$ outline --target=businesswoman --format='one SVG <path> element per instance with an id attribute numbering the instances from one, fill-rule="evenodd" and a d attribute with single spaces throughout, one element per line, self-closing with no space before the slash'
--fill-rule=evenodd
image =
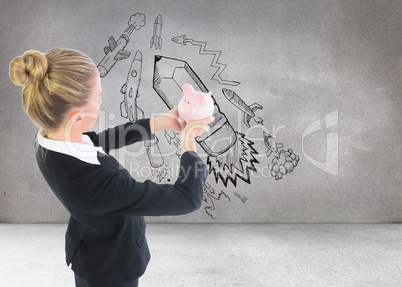
<path id="1" fill-rule="evenodd" d="M 99 73 L 93 61 L 79 51 L 66 49 L 54 49 L 44 53 L 30 50 L 12 60 L 10 64 L 10 77 L 14 84 L 22 87 L 22 101 L 24 109 L 32 120 L 40 129 L 36 137 L 36 159 L 40 170 L 49 186 L 71 215 L 66 233 L 66 262 L 74 271 L 76 286 L 138 286 L 138 278 L 143 274 L 150 259 L 150 255 L 145 235 L 145 224 L 143 216 L 178 215 L 192 212 L 200 207 L 207 170 L 197 153 L 194 138 L 206 131 L 211 118 L 180 125 L 177 120 L 177 107 L 164 114 L 148 119 L 142 119 L 97 133 L 89 131 L 93 126 L 98 116 L 101 103 L 102 89 Z M 155 131 L 169 129 L 180 133 L 181 145 L 180 172 L 174 184 L 157 184 L 151 181 L 138 182 L 108 153 L 112 150 L 140 141 L 153 139 Z"/>

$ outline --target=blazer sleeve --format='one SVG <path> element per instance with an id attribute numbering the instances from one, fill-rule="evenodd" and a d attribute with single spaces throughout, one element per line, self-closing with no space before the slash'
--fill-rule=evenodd
<path id="1" fill-rule="evenodd" d="M 187 151 L 181 156 L 180 163 L 180 169 L 178 177 L 174 184 L 157 184 L 149 180 L 143 182 L 139 182 L 134 179 L 124 170 L 108 167 L 100 174 L 94 175 L 95 181 L 92 185 L 85 187 L 84 208 L 86 213 L 93 215 L 110 214 L 140 215 L 147 216 L 178 215 L 189 213 L 200 208 L 203 196 L 203 187 L 208 173 L 206 166 L 199 157 L 197 153 L 192 151 Z"/>
<path id="2" fill-rule="evenodd" d="M 151 133 L 150 128 L 150 119 L 140 119 L 134 122 L 129 122 L 103 131 L 98 134 L 94 132 L 86 132 L 85 134 L 89 136 L 94 145 L 102 147 L 107 154 L 111 150 L 120 148 L 140 141 L 151 140 L 155 138 L 154 134 Z"/>

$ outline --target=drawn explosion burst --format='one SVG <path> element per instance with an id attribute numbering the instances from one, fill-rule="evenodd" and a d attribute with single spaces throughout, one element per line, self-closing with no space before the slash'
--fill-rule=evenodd
<path id="1" fill-rule="evenodd" d="M 246 138 L 244 134 L 236 132 L 237 139 L 235 144 L 226 152 L 221 155 L 214 157 L 207 156 L 207 165 L 210 173 L 214 176 L 216 183 L 221 180 L 226 188 L 229 180 L 236 186 L 238 177 L 239 178 L 250 185 L 250 171 L 256 172 L 256 167 L 253 165 L 260 162 L 253 156 L 259 154 L 253 147 L 254 143 Z"/>

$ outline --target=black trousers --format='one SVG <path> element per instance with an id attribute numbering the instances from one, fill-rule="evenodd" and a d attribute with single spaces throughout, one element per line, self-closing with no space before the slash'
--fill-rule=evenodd
<path id="1" fill-rule="evenodd" d="M 74 273 L 75 275 L 75 286 L 78 287 L 138 287 L 138 279 L 136 279 L 132 281 L 114 285 L 108 285 L 92 286 L 88 284 L 85 280 Z"/>

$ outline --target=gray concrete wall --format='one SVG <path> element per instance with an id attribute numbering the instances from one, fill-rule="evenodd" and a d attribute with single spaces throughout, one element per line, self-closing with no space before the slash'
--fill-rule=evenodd
<path id="1" fill-rule="evenodd" d="M 44 181 L 34 159 L 34 137 L 38 129 L 28 118 L 21 105 L 21 90 L 8 79 L 8 63 L 15 57 L 32 48 L 43 52 L 56 47 L 74 48 L 83 51 L 101 66 L 111 35 L 117 41 L 124 32 L 130 39 L 124 49 L 131 55 L 117 62 L 102 79 L 103 91 L 103 106 L 95 131 L 128 121 L 120 104 L 124 97 L 120 90 L 127 79 L 131 64 L 142 54 L 142 69 L 136 77 L 141 79 L 138 89 L 137 104 L 146 118 L 169 109 L 164 100 L 177 105 L 180 93 L 179 86 L 184 82 L 196 83 L 198 88 L 212 91 L 221 120 L 214 128 L 216 132 L 198 145 L 198 151 L 211 172 L 205 187 L 205 200 L 200 210 L 192 214 L 179 217 L 147 218 L 148 222 L 307 222 L 311 223 L 322 222 L 402 222 L 401 182 L 402 66 L 402 2 L 373 0 L 343 1 L 336 0 L 202 1 L 2 1 L 0 16 L 0 78 L 1 94 L 0 117 L 0 222 L 66 222 L 69 216 Z M 159 132 L 157 145 L 150 149 L 140 143 L 112 153 L 138 180 L 152 179 L 162 183 L 172 183 L 177 175 L 178 161 L 175 145 L 175 135 Z M 284 151 L 292 150 L 287 163 Z M 153 35 L 161 37 L 162 41 L 151 41 Z"/>

